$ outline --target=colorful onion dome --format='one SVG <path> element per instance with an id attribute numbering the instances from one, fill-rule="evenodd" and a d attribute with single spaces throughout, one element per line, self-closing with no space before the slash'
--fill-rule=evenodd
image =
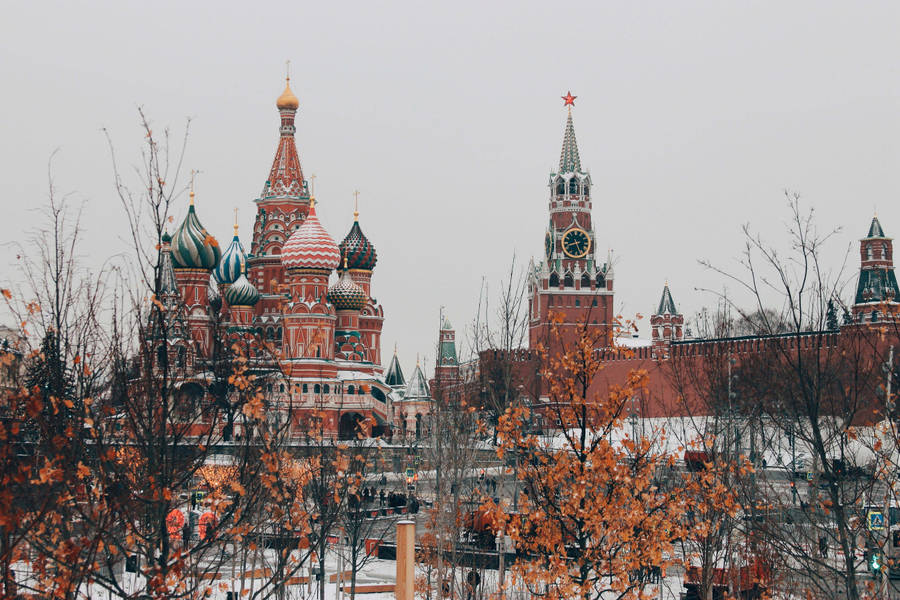
<path id="1" fill-rule="evenodd" d="M 209 281 L 207 294 L 209 306 L 217 313 L 222 308 L 222 299 L 218 290 L 217 281 L 213 275 L 211 275 Z"/>
<path id="2" fill-rule="evenodd" d="M 367 298 L 363 289 L 353 281 L 349 274 L 345 258 L 345 267 L 341 277 L 334 285 L 330 287 L 327 293 L 327 300 L 338 310 L 361 310 L 365 305 Z"/>
<path id="3" fill-rule="evenodd" d="M 214 277 L 219 284 L 230 284 L 237 280 L 240 275 L 244 272 L 246 258 L 244 250 L 240 242 L 237 231 L 238 227 L 235 222 L 234 229 L 234 236 L 232 241 L 223 253 L 218 265 L 216 267 L 213 272 Z"/>
<path id="4" fill-rule="evenodd" d="M 276 101 L 276 105 L 278 109 L 283 110 L 287 109 L 296 110 L 299 108 L 299 101 L 295 94 L 292 91 L 289 84 L 290 78 L 286 77 L 286 86 L 283 92 Z"/>
<path id="5" fill-rule="evenodd" d="M 310 204 L 310 209 L 305 221 L 295 230 L 284 244 L 282 249 L 281 260 L 284 267 L 290 269 L 310 269 L 331 271 L 340 264 L 340 251 L 337 245 L 318 220 L 315 209 L 315 201 L 313 197 Z"/>
<path id="6" fill-rule="evenodd" d="M 361 230 L 359 225 L 358 218 L 355 218 L 352 228 L 340 245 L 341 254 L 347 261 L 347 265 L 349 269 L 365 270 L 372 270 L 377 262 L 377 254 L 374 246 L 366 237 Z M 359 213 L 354 213 L 356 217 Z"/>
<path id="7" fill-rule="evenodd" d="M 224 291 L 225 299 L 229 306 L 253 306 L 260 300 L 260 295 L 258 291 L 249 281 L 243 273 Z"/>
<path id="8" fill-rule="evenodd" d="M 191 201 L 187 215 L 172 237 L 172 255 L 175 268 L 212 270 L 219 262 L 221 252 L 217 242 L 200 223 L 195 211 L 193 190 L 190 195 Z"/>

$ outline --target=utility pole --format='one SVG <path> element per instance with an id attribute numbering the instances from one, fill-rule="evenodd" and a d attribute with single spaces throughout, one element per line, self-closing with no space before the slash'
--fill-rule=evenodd
<path id="1" fill-rule="evenodd" d="M 882 554 L 881 585 L 881 597 L 887 599 L 889 592 L 889 580 L 891 567 L 890 554 L 892 543 L 891 520 L 891 484 L 888 469 L 888 461 L 885 460 L 883 480 L 885 485 L 884 510 L 885 528 L 886 532 Z M 889 349 L 889 355 L 886 367 L 885 401 L 886 417 L 890 426 L 894 407 L 891 394 L 893 369 L 893 357 L 894 349 L 892 344 Z"/>

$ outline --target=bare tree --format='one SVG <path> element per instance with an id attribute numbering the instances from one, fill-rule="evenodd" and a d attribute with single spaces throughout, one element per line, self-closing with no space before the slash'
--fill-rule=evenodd
<path id="1" fill-rule="evenodd" d="M 855 425 L 867 421 L 880 377 L 875 377 L 881 362 L 879 354 L 866 341 L 872 334 L 863 328 L 844 328 L 839 335 L 833 330 L 832 299 L 840 296 L 840 278 L 820 263 L 824 246 L 835 232 L 819 233 L 811 211 L 803 211 L 797 195 L 788 194 L 790 220 L 787 227 L 790 252 L 783 253 L 744 226 L 745 243 L 740 270 L 733 272 L 705 263 L 732 283 L 752 301 L 752 309 L 743 308 L 732 298 L 720 297 L 760 338 L 751 349 L 736 342 L 730 343 L 735 352 L 728 357 L 735 377 L 731 385 L 733 406 L 751 426 L 742 446 L 756 466 L 768 467 L 757 478 L 745 511 L 753 524 L 747 535 L 751 554 L 762 551 L 755 547 L 764 540 L 782 558 L 778 564 L 791 578 L 792 589 L 805 589 L 817 596 L 843 596 L 856 600 L 864 594 L 866 576 L 857 557 L 866 532 L 861 512 L 872 489 L 872 461 L 856 443 Z M 799 467 L 795 459 L 763 463 L 766 450 L 789 447 L 794 455 L 799 447 L 808 459 L 802 470 L 812 473 L 803 495 L 796 491 L 794 476 Z M 788 489 L 777 471 L 787 475 Z M 759 504 L 777 508 L 759 511 Z"/>

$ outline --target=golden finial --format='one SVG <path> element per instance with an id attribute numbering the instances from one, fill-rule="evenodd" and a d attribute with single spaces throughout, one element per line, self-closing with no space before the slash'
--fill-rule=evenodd
<path id="1" fill-rule="evenodd" d="M 348 268 L 348 260 L 346 256 L 344 256 L 343 261 L 343 265 L 345 272 Z"/>
<path id="2" fill-rule="evenodd" d="M 286 86 L 283 92 L 276 102 L 277 109 L 284 109 L 297 110 L 299 107 L 299 101 L 295 94 L 292 91 L 289 84 L 290 80 L 290 62 L 289 59 L 286 63 Z"/>
<path id="3" fill-rule="evenodd" d="M 358 221 L 359 212 L 358 211 L 358 201 L 359 191 L 355 190 L 353 194 L 354 194 L 355 201 L 354 206 L 354 221 Z"/>
<path id="4" fill-rule="evenodd" d="M 398 347 L 397 342 L 395 342 L 394 351 L 394 356 L 396 356 L 398 352 Z"/>
<path id="5" fill-rule="evenodd" d="M 669 285 L 668 279 L 666 277 L 665 282 L 665 287 L 668 287 Z"/>
<path id="6" fill-rule="evenodd" d="M 233 224 L 235 238 L 238 234 L 238 209 L 236 206 L 234 209 L 234 226 Z"/>
<path id="7" fill-rule="evenodd" d="M 195 199 L 194 184 L 195 176 L 197 172 L 196 170 L 191 171 L 190 189 L 189 196 L 190 202 L 190 206 L 194 206 L 194 197 Z"/>
<path id="8" fill-rule="evenodd" d="M 310 188 L 311 196 L 314 197 L 315 193 L 315 181 L 317 176 L 314 172 L 310 177 Z"/>
<path id="9" fill-rule="evenodd" d="M 420 366 L 420 357 L 418 353 L 417 352 L 416 367 L 419 368 Z"/>

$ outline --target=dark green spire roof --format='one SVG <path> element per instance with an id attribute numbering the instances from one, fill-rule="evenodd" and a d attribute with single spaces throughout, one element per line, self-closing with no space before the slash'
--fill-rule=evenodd
<path id="1" fill-rule="evenodd" d="M 406 384 L 406 382 L 395 351 L 392 359 L 385 376 L 385 383 L 390 386 L 402 386 Z"/>
<path id="2" fill-rule="evenodd" d="M 874 269 L 861 269 L 855 301 L 855 304 L 889 302 L 897 302 L 900 298 L 900 289 L 893 269 L 878 268 Z"/>
<path id="3" fill-rule="evenodd" d="M 667 283 L 666 282 L 662 294 L 656 314 L 660 315 L 663 314 L 671 314 L 673 315 L 678 314 L 676 307 Z"/>
<path id="4" fill-rule="evenodd" d="M 569 110 L 566 125 L 559 167 L 559 173 L 582 172 L 580 158 L 576 141 L 571 109 Z"/>
<path id="5" fill-rule="evenodd" d="M 881 238 L 885 237 L 885 235 L 878 219 L 876 215 L 872 220 L 868 233 L 867 238 Z"/>

